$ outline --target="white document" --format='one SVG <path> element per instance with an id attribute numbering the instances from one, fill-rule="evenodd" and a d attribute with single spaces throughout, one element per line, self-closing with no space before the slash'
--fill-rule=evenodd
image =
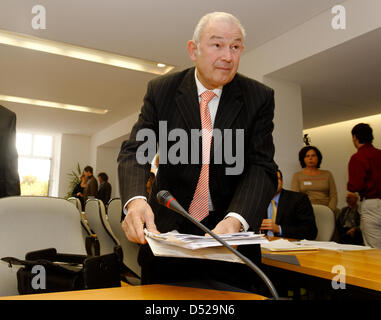
<path id="1" fill-rule="evenodd" d="M 318 248 L 310 245 L 302 244 L 299 242 L 291 242 L 285 239 L 281 239 L 277 240 L 274 240 L 267 243 L 265 243 L 261 244 L 261 248 L 264 249 L 272 251 L 293 251 L 318 250 Z"/>
<path id="2" fill-rule="evenodd" d="M 338 251 L 352 251 L 367 250 L 372 249 L 372 248 L 368 246 L 354 245 L 345 244 L 341 244 L 331 241 L 317 241 L 305 240 L 301 240 L 300 243 L 302 245 L 306 245 L 316 247 L 322 249 Z"/>
<path id="3" fill-rule="evenodd" d="M 145 228 L 146 239 L 151 249 L 155 256 L 177 257 L 188 258 L 194 258 L 225 261 L 243 263 L 240 258 L 235 255 L 228 249 L 222 246 L 218 241 L 211 237 L 200 236 L 185 234 L 180 234 L 176 231 L 174 231 L 162 234 L 155 234 L 148 232 Z M 268 240 L 261 235 L 260 235 L 250 232 L 246 233 L 243 233 L 220 235 L 228 244 L 233 245 L 252 244 L 269 242 Z"/>

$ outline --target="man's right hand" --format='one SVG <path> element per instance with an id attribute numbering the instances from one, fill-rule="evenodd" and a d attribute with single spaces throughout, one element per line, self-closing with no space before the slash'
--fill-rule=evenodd
<path id="1" fill-rule="evenodd" d="M 159 234 L 159 233 L 154 222 L 154 213 L 149 205 L 146 200 L 142 199 L 133 199 L 127 206 L 127 214 L 122 224 L 122 228 L 126 235 L 129 240 L 136 243 L 145 244 L 146 242 L 144 234 L 144 225 L 148 231 Z"/>

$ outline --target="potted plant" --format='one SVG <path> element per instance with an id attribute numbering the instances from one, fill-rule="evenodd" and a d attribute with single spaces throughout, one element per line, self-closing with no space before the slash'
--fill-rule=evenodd
<path id="1" fill-rule="evenodd" d="M 77 165 L 76 171 L 73 170 L 72 172 L 67 174 L 68 175 L 69 183 L 69 189 L 65 197 L 67 199 L 71 197 L 74 189 L 77 185 L 77 184 L 81 182 L 80 177 L 82 175 L 82 171 L 78 162 Z"/>

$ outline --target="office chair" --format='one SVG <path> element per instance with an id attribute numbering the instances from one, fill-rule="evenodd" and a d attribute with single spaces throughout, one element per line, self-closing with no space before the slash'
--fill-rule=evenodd
<path id="1" fill-rule="evenodd" d="M 113 232 L 119 241 L 123 251 L 123 262 L 126 267 L 132 271 L 135 276 L 141 277 L 141 268 L 137 261 L 137 258 L 139 249 L 139 245 L 128 240 L 124 232 L 121 227 L 121 222 L 122 204 L 120 198 L 114 198 L 109 201 L 107 213 L 109 222 Z"/>
<path id="2" fill-rule="evenodd" d="M 67 200 L 75 205 L 80 212 L 82 212 L 83 211 L 81 202 L 78 198 L 74 197 L 71 197 L 67 199 Z"/>
<path id="3" fill-rule="evenodd" d="M 84 234 L 84 237 L 94 234 L 94 231 L 93 233 L 88 225 L 87 220 L 86 221 L 82 212 L 82 205 L 79 199 L 75 197 L 71 197 L 67 199 L 70 203 L 74 204 L 78 210 L 80 215 L 80 222 L 82 226 L 82 230 Z"/>
<path id="4" fill-rule="evenodd" d="M 88 199 L 85 206 L 85 212 L 88 225 L 93 233 L 97 235 L 100 245 L 100 254 L 102 255 L 112 253 L 114 252 L 114 247 L 120 245 L 119 241 L 114 234 L 108 221 L 105 210 L 105 207 L 102 201 L 98 199 Z"/>
<path id="5" fill-rule="evenodd" d="M 328 206 L 314 204 L 312 205 L 315 217 L 315 221 L 317 226 L 318 232 L 317 236 L 315 240 L 318 241 L 331 241 L 332 238 L 335 230 L 335 217 L 334 213 Z"/>
<path id="6" fill-rule="evenodd" d="M 12 256 L 24 260 L 25 254 L 32 251 L 49 248 L 56 248 L 59 253 L 81 254 L 86 256 L 85 240 L 80 221 L 80 216 L 77 208 L 65 199 L 49 197 L 17 196 L 19 197 L 0 198 L 0 257 Z M 0 296 L 18 295 L 17 282 L 17 276 L 18 266 L 9 267 L 5 262 L 0 261 Z"/>

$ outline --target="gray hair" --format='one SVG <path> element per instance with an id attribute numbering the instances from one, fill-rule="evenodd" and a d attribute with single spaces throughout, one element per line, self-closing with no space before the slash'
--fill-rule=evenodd
<path id="1" fill-rule="evenodd" d="M 199 21 L 195 28 L 192 41 L 193 40 L 197 45 L 200 43 L 200 38 L 202 33 L 204 29 L 212 20 L 216 20 L 229 22 L 234 24 L 238 26 L 241 32 L 243 38 L 243 42 L 244 42 L 246 35 L 246 33 L 243 27 L 240 22 L 236 17 L 231 14 L 223 12 L 213 12 L 203 16 Z"/>

